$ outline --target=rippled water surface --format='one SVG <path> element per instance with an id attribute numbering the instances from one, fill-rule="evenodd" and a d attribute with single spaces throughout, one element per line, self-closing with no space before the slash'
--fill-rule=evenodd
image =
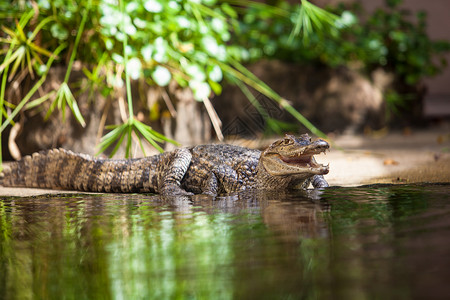
<path id="1" fill-rule="evenodd" d="M 407 186 L 403 185 L 350 188 L 331 188 L 321 192 L 270 193 L 248 192 L 214 199 L 203 196 L 165 199 L 154 195 L 71 195 L 25 198 L 0 197 L 0 298 L 9 299 L 282 299 L 450 299 L 450 185 Z"/>

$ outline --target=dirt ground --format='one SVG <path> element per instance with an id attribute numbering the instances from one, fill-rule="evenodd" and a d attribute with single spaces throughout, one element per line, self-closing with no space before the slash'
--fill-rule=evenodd
<path id="1" fill-rule="evenodd" d="M 437 129 L 403 133 L 387 133 L 380 136 L 376 134 L 371 137 L 363 136 L 343 136 L 338 138 L 335 143 L 344 150 L 334 150 L 326 157 L 326 161 L 330 163 L 330 173 L 326 176 L 330 185 L 353 186 L 376 183 L 401 183 L 450 182 L 450 130 Z"/>
<path id="2" fill-rule="evenodd" d="M 354 186 L 377 183 L 396 183 L 450 182 L 450 128 L 440 128 L 415 131 L 410 129 L 402 133 L 396 132 L 376 132 L 369 135 L 345 135 L 336 137 L 331 151 L 315 157 L 319 163 L 330 163 L 330 173 L 325 176 L 331 186 Z M 8 188 L 0 187 L 0 196 L 35 196 L 44 194 L 67 193 L 67 191 L 21 188 Z M 234 141 L 234 143 L 252 147 L 262 146 L 254 142 L 244 141 Z"/>

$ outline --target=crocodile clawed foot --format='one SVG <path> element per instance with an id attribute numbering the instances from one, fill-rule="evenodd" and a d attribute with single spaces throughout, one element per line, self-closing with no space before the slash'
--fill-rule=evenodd
<path id="1" fill-rule="evenodd" d="M 166 184 L 161 191 L 161 194 L 165 196 L 190 196 L 194 195 L 194 194 L 183 189 L 179 186 L 174 184 Z"/>
<path id="2" fill-rule="evenodd" d="M 217 193 L 213 191 L 202 191 L 201 195 L 202 194 L 203 195 L 215 197 L 217 196 Z"/>

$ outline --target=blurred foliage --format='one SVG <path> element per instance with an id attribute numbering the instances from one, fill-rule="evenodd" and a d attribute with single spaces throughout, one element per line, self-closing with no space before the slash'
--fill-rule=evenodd
<path id="1" fill-rule="evenodd" d="M 293 62 L 315 62 L 334 67 L 342 65 L 357 65 L 366 71 L 370 71 L 378 67 L 382 67 L 392 71 L 408 84 L 414 85 L 424 77 L 436 75 L 446 66 L 446 62 L 442 55 L 450 51 L 450 43 L 446 41 L 432 41 L 426 32 L 426 25 L 427 17 L 425 11 L 418 11 L 414 19 L 410 11 L 399 7 L 403 0 L 386 0 L 386 8 L 380 8 L 370 15 L 364 12 L 361 6 L 357 3 L 347 6 L 342 4 L 332 10 L 341 17 L 335 19 L 335 26 L 326 31 L 322 30 L 312 32 L 303 39 L 291 39 L 289 29 L 292 23 L 289 19 L 282 17 L 273 19 L 270 24 L 258 17 L 261 11 L 252 7 L 242 19 L 241 28 L 241 34 L 233 37 L 237 39 L 239 44 L 247 46 L 250 55 L 249 59 L 253 61 L 266 57 Z M 299 8 L 286 2 L 279 2 L 279 8 L 288 11 L 293 11 L 291 19 L 301 14 Z"/>
<path id="2" fill-rule="evenodd" d="M 388 113 L 397 113 L 401 107 L 407 106 L 412 97 L 413 87 L 421 82 L 424 77 L 433 76 L 441 72 L 447 65 L 444 55 L 450 51 L 450 42 L 441 40 L 435 41 L 431 40 L 426 31 L 427 14 L 423 11 L 418 11 L 414 17 L 410 11 L 401 7 L 402 0 L 385 0 L 385 8 L 379 8 L 371 14 L 366 13 L 359 3 L 348 5 L 341 4 L 336 8 L 329 10 L 340 16 L 329 30 L 318 30 L 307 35 L 302 39 L 291 39 L 290 32 L 291 20 L 282 16 L 272 19 L 270 23 L 259 18 L 260 12 L 257 8 L 250 9 L 241 21 L 241 34 L 232 37 L 237 39 L 237 43 L 248 47 L 250 61 L 256 61 L 262 58 L 280 59 L 284 61 L 299 63 L 316 63 L 332 67 L 343 66 L 348 66 L 369 74 L 377 68 L 382 68 L 395 74 L 396 85 L 410 87 L 397 90 L 389 90 L 385 98 L 387 105 Z M 298 7 L 285 2 L 278 2 L 279 9 L 293 12 L 290 17 L 294 19 L 302 13 Z"/>
<path id="3" fill-rule="evenodd" d="M 293 62 L 311 62 L 334 67 L 342 65 L 354 67 L 368 73 L 381 67 L 395 74 L 397 82 L 409 86 L 417 85 L 423 77 L 438 74 L 446 64 L 442 55 L 450 51 L 450 44 L 445 41 L 431 41 L 426 32 L 426 13 L 420 12 L 413 18 L 408 11 L 400 8 L 401 0 L 386 0 L 386 6 L 369 15 L 357 4 L 324 10 L 304 0 L 294 4 L 283 1 L 270 1 L 271 5 L 255 1 L 183 0 L 162 1 L 158 0 L 101 0 L 79 1 L 20 0 L 0 4 L 1 29 L 0 34 L 0 113 L 1 132 L 12 123 L 21 109 L 31 109 L 48 101 L 52 102 L 48 115 L 57 108 L 64 112 L 67 105 L 81 124 L 85 123 L 77 105 L 75 89 L 88 92 L 91 101 L 97 91 L 106 97 L 116 97 L 116 91 L 125 86 L 128 78 L 163 87 L 174 81 L 180 86 L 191 89 L 196 100 L 202 101 L 212 95 L 221 93 L 223 80 L 226 79 L 242 88 L 245 94 L 250 95 L 245 89 L 249 86 L 273 99 L 316 135 L 323 135 L 284 99 L 245 68 L 242 63 L 270 58 Z M 128 86 L 129 121 L 121 125 L 111 125 L 110 129 L 118 128 L 115 134 L 107 135 L 100 146 L 102 150 L 123 138 L 118 132 L 141 135 L 152 144 L 167 140 L 147 126 L 134 119 L 131 104 L 131 94 Z M 42 85 L 54 60 L 67 63 L 67 71 L 64 81 L 58 89 L 36 99 L 35 93 Z M 4 98 L 7 85 L 20 84 L 27 75 L 37 80 L 34 86 L 19 104 Z M 404 92 L 389 90 L 385 98 L 389 109 L 394 113 L 411 98 L 410 91 Z M 68 81 L 75 60 L 82 63 L 85 78 L 76 84 Z M 268 120 L 275 130 L 279 127 L 275 120 Z M 153 118 L 158 117 L 158 112 L 151 111 Z M 255 106 L 259 105 L 255 99 L 249 99 Z M 262 109 L 261 116 L 268 117 Z"/>
<path id="4" fill-rule="evenodd" d="M 284 22 L 284 33 L 290 41 L 301 42 L 300 34 L 308 39 L 315 37 L 315 30 L 323 31 L 332 30 L 338 17 L 303 0 L 294 6 L 273 6 L 251 1 L 181 0 L 162 1 L 158 0 L 92 0 L 88 1 L 44 0 L 17 0 L 8 5 L 1 4 L 0 59 L 0 73 L 2 80 L 0 95 L 0 108 L 7 121 L 2 123 L 2 130 L 14 121 L 4 108 L 16 106 L 5 98 L 6 83 L 14 81 L 18 84 L 29 74 L 42 76 L 48 72 L 47 61 L 52 58 L 68 64 L 66 76 L 60 88 L 34 102 L 33 107 L 48 101 L 52 102 L 47 117 L 54 109 L 65 110 L 66 105 L 71 109 L 79 123 L 84 125 L 84 120 L 78 109 L 76 98 L 71 90 L 74 86 L 83 91 L 88 91 L 92 100 L 93 91 L 98 90 L 104 96 L 114 96 L 114 92 L 126 85 L 129 104 L 132 100 L 127 78 L 143 80 L 146 84 L 164 87 L 175 81 L 179 86 L 190 88 L 196 100 L 201 101 L 213 94 L 221 94 L 223 78 L 241 81 L 275 100 L 315 134 L 323 135 L 285 100 L 257 78 L 249 73 L 241 64 L 254 55 L 247 48 L 247 44 L 242 44 L 234 37 L 243 35 L 248 29 L 243 30 L 241 20 L 252 18 L 265 24 L 269 28 L 273 27 L 272 20 Z M 76 85 L 68 82 L 74 60 L 81 62 L 87 79 Z M 130 128 L 120 127 L 131 134 L 136 128 L 132 110 L 128 110 Z M 112 139 L 102 141 L 102 146 L 111 145 Z M 143 134 L 148 141 L 153 144 L 152 136 Z M 56 57 L 54 50 L 59 48 L 60 52 Z M 121 135 L 109 135 L 120 139 Z M 257 31 L 265 31 L 256 26 Z M 26 95 L 27 100 L 34 95 Z M 158 135 L 150 129 L 153 136 Z"/>

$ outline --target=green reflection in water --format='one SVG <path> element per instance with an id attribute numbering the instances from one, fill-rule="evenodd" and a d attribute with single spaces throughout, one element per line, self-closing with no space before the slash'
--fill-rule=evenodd
<path id="1" fill-rule="evenodd" d="M 0 198 L 0 299 L 329 299 L 407 299 L 438 292 L 444 278 L 449 278 L 447 253 L 450 249 L 450 203 L 448 186 L 409 186 L 387 187 L 374 187 L 328 189 L 323 193 L 245 193 L 213 200 L 206 197 L 163 199 L 157 196 L 135 195 L 85 195 L 27 198 Z M 427 280 L 430 269 L 436 277 Z M 419 267 L 424 273 L 413 272 Z"/>
<path id="2" fill-rule="evenodd" d="M 228 299 L 240 296 L 259 295 L 263 298 L 272 294 L 288 296 L 299 292 L 296 284 L 301 268 L 294 251 L 297 245 L 278 241 L 264 223 L 258 209 L 240 209 L 231 213 L 212 207 L 195 207 L 188 203 L 174 205 L 161 202 L 158 197 L 124 196 L 106 196 L 80 196 L 69 198 L 10 198 L 1 200 L 1 231 L 3 237 L 1 241 L 1 289 L 5 298 L 18 299 L 44 298 L 57 299 L 164 299 L 171 298 Z"/>
<path id="3" fill-rule="evenodd" d="M 116 224 L 115 236 L 114 241 L 108 245 L 110 271 L 112 275 L 111 286 L 114 295 L 133 298 L 153 298 L 160 299 L 187 296 L 214 299 L 220 298 L 225 299 L 232 298 L 233 288 L 229 285 L 233 270 L 229 267 L 232 261 L 230 226 L 227 214 L 207 215 L 203 212 L 183 213 L 164 211 L 159 212 L 148 206 L 143 206 L 137 209 L 136 214 L 129 221 L 129 230 L 123 230 L 124 224 Z"/>

